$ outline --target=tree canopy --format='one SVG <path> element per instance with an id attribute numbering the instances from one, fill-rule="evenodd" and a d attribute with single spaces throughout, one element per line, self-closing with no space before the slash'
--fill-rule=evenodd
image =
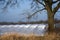
<path id="1" fill-rule="evenodd" d="M 59 11 L 58 10 L 60 7 L 60 0 L 33 0 L 32 4 L 34 4 L 33 7 L 35 6 L 39 8 L 41 8 L 39 6 L 41 5 L 39 5 L 40 3 L 43 7 L 35 12 L 31 15 L 27 18 L 29 18 L 36 14 L 38 12 L 45 10 L 51 10 L 49 11 L 54 12 L 54 14 Z M 57 6 L 54 8 L 52 8 L 54 4 L 56 4 L 57 2 Z M 35 1 L 35 5 L 34 3 Z"/>

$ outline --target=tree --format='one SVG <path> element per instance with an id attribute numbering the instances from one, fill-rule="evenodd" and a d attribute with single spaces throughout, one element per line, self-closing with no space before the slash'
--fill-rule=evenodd
<path id="1" fill-rule="evenodd" d="M 40 6 L 39 4 L 41 4 L 44 7 L 42 9 L 39 8 L 41 10 L 38 10 L 28 17 L 28 18 L 31 18 L 33 15 L 37 14 L 37 12 L 43 11 L 43 10 L 46 10 L 47 11 L 47 15 L 48 15 L 48 26 L 50 27 L 48 29 L 49 31 L 53 31 L 54 30 L 54 16 L 56 14 L 56 12 L 58 12 L 58 10 L 60 8 L 60 0 L 32 0 L 32 2 L 34 5 L 33 7 L 35 6 L 38 7 L 38 5 Z M 11 5 L 15 5 L 17 3 L 17 0 L 9 0 L 6 2 L 6 5 L 3 8 L 7 8 L 9 4 L 10 5 L 11 4 Z M 53 4 L 58 3 L 56 7 L 52 8 Z M 5 0 L 0 0 L 0 1 L 4 1 L 5 2 Z M 12 3 L 12 1 L 16 1 Z M 35 4 L 34 4 L 35 3 Z M 35 5 L 36 4 L 36 5 Z"/>
<path id="2" fill-rule="evenodd" d="M 54 29 L 54 15 L 57 14 L 55 13 L 59 11 L 58 10 L 60 7 L 60 0 L 54 0 L 56 1 L 52 0 L 33 0 L 37 5 L 40 4 L 43 5 L 44 8 L 40 10 L 37 11 L 28 17 L 29 18 L 36 14 L 38 12 L 43 11 L 41 10 L 46 10 L 47 11 L 48 19 L 48 31 L 53 31 Z M 52 8 L 53 4 L 56 4 L 54 3 L 58 3 L 56 7 L 54 8 Z M 39 6 L 40 6 L 41 5 L 39 5 Z"/>

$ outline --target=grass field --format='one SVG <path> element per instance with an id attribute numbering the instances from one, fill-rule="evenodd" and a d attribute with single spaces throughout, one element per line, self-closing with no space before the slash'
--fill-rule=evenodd
<path id="1" fill-rule="evenodd" d="M 60 40 L 60 34 L 58 32 L 58 34 L 54 32 L 49 34 L 47 33 L 43 36 L 36 36 L 32 34 L 28 36 L 27 35 L 23 35 L 16 33 L 9 34 L 5 34 L 1 36 L 0 35 L 0 40 Z"/>

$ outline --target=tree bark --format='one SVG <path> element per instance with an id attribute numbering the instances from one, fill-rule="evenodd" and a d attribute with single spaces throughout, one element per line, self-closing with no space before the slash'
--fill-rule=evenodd
<path id="1" fill-rule="evenodd" d="M 47 9 L 48 21 L 48 32 L 53 32 L 55 28 L 54 25 L 54 12 L 52 10 L 52 4 L 50 4 L 51 2 L 50 1 L 53 1 L 51 0 L 49 1 L 47 0 L 49 2 L 47 3 L 46 0 L 45 1 L 44 1 L 46 5 L 45 4 L 46 11 Z"/>
<path id="2" fill-rule="evenodd" d="M 55 28 L 54 25 L 54 17 L 53 13 L 48 13 L 48 30 L 49 32 L 53 32 Z"/>

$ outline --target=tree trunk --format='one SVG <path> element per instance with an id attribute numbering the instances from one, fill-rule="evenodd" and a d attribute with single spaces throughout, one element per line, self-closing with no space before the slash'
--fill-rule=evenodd
<path id="1" fill-rule="evenodd" d="M 53 32 L 55 27 L 54 26 L 54 17 L 53 13 L 48 13 L 48 30 L 49 32 Z"/>
<path id="2" fill-rule="evenodd" d="M 54 30 L 54 14 L 52 10 L 52 4 L 49 3 L 52 3 L 52 0 L 50 1 L 48 0 L 44 0 L 45 4 L 46 4 L 45 7 L 47 11 L 48 19 L 48 30 L 49 32 Z M 48 3 L 46 2 L 48 1 Z"/>

